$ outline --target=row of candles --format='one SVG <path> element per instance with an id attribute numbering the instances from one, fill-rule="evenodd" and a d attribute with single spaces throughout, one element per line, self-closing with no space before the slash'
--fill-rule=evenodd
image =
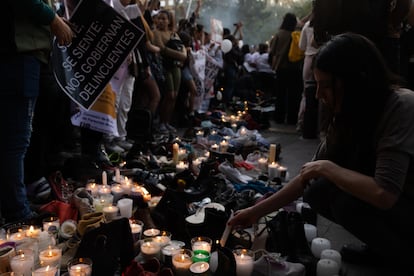
<path id="1" fill-rule="evenodd" d="M 191 250 L 184 248 L 184 243 L 179 241 L 171 240 L 168 232 L 161 232 L 157 229 L 148 229 L 144 231 L 144 238 L 141 244 L 141 253 L 144 259 L 159 258 L 163 261 L 165 265 L 170 266 L 174 269 L 175 275 L 188 275 L 189 272 L 196 275 L 207 275 L 211 268 L 217 268 L 217 258 L 212 258 L 212 240 L 207 237 L 196 237 L 191 240 Z M 237 272 L 237 276 L 245 276 L 252 274 L 254 263 L 254 256 L 253 251 L 246 249 L 238 249 L 233 251 L 235 257 Z M 152 233 L 154 236 L 150 237 Z"/>
<path id="2" fill-rule="evenodd" d="M 53 216 L 43 219 L 43 228 L 32 225 L 22 225 L 7 229 L 6 235 L 0 238 L 0 244 L 5 252 L 0 267 L 0 273 L 12 272 L 16 275 L 31 276 L 29 275 L 42 276 L 51 276 L 60 275 L 60 271 L 62 255 L 62 249 L 56 246 L 56 236 L 61 226 L 58 218 Z M 70 276 L 91 275 L 92 269 L 92 263 L 89 261 L 85 263 L 80 259 L 73 259 L 68 264 L 68 272 Z"/>
<path id="3" fill-rule="evenodd" d="M 338 275 L 341 267 L 342 261 L 342 256 L 338 251 L 331 248 L 331 243 L 327 238 L 318 237 L 317 231 L 317 227 L 313 224 L 305 223 L 304 226 L 305 237 L 310 244 L 311 251 L 314 256 L 319 259 L 317 266 L 317 276 L 327 276 Z M 307 203 L 303 202 L 296 202 L 296 210 L 300 214 L 303 206 L 309 207 Z"/>

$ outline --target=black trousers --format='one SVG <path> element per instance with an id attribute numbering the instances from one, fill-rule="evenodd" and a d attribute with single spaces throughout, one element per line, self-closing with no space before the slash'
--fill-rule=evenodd
<path id="1" fill-rule="evenodd" d="M 381 210 L 365 202 L 360 200 L 341 190 L 332 183 L 324 179 L 319 179 L 311 184 L 304 193 L 304 201 L 308 202 L 313 210 L 330 220 L 342 226 L 368 246 L 378 256 L 391 263 L 397 263 L 401 266 L 412 269 L 412 249 L 414 245 L 414 202 L 407 199 L 402 196 L 394 206 L 388 210 Z"/>

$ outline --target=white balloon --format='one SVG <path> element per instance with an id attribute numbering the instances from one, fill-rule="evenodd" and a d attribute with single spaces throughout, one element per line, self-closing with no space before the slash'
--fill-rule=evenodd
<path id="1" fill-rule="evenodd" d="M 232 46 L 233 46 L 231 41 L 227 39 L 224 39 L 221 44 L 221 49 L 225 54 L 229 52 L 232 48 Z"/>

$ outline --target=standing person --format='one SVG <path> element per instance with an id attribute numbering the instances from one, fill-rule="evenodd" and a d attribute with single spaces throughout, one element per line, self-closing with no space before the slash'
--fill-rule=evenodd
<path id="1" fill-rule="evenodd" d="M 314 40 L 313 19 L 313 13 L 311 13 L 308 21 L 304 25 L 301 31 L 299 44 L 299 48 L 304 52 L 305 58 L 304 56 L 303 72 L 302 76 L 304 89 L 302 95 L 298 116 L 297 130 L 303 132 L 305 131 L 304 123 L 305 123 L 305 110 L 310 111 L 306 113 L 310 117 L 306 117 L 307 128 L 305 133 L 303 133 L 304 138 L 316 138 L 317 134 L 318 110 L 318 103 L 315 98 L 316 88 L 312 66 L 313 59 L 318 51 L 318 46 Z"/>
<path id="2" fill-rule="evenodd" d="M 317 85 L 317 96 L 333 113 L 325 140 L 320 145 L 313 161 L 304 164 L 299 174 L 279 191 L 270 197 L 251 207 L 238 212 L 228 223 L 233 226 L 249 226 L 261 217 L 284 206 L 303 195 L 304 200 L 319 214 L 341 225 L 367 245 L 365 253 L 371 252 L 379 263 L 389 264 L 404 271 L 413 270 L 411 254 L 407 254 L 414 245 L 414 237 L 412 233 L 414 222 L 412 216 L 414 208 L 414 128 L 412 121 L 414 114 L 414 92 L 397 86 L 380 52 L 370 40 L 358 34 L 345 33 L 337 36 L 321 47 L 314 61 L 314 72 Z M 350 253 L 349 246 L 345 246 L 343 252 Z M 349 260 L 352 254 L 342 255 Z"/>
<path id="3" fill-rule="evenodd" d="M 297 24 L 297 20 L 295 15 L 291 13 L 286 13 L 284 17 L 281 25 L 277 33 L 273 37 L 270 43 L 269 52 L 269 57 L 272 68 L 275 72 L 277 77 L 276 91 L 275 118 L 276 123 L 284 124 L 286 120 L 288 124 L 297 124 L 297 117 L 300 99 L 300 91 L 298 98 L 296 94 L 297 82 L 296 78 L 297 74 L 297 67 L 290 63 L 288 59 L 288 54 L 291 41 L 291 34 L 295 29 Z M 296 102 L 297 97 L 299 100 Z"/>
<path id="4" fill-rule="evenodd" d="M 160 47 L 164 63 L 164 67 L 166 71 L 166 90 L 162 97 L 159 109 L 160 124 L 159 129 L 160 133 L 176 132 L 176 129 L 170 125 L 181 80 L 181 68 L 183 63 L 187 57 L 186 49 L 183 45 L 182 50 L 178 50 L 167 47 L 167 43 L 171 38 L 181 40 L 175 30 L 175 26 L 172 14 L 166 10 L 161 10 L 157 16 L 157 25 L 154 31 L 154 45 Z"/>
<path id="5" fill-rule="evenodd" d="M 69 44 L 72 40 L 73 34 L 69 26 L 46 4 L 40 0 L 27 0 L 23 1 L 5 1 L 1 14 L 2 45 L 0 49 L 0 79 L 3 85 L 0 90 L 1 98 L 0 125 L 3 130 L 0 139 L 0 147 L 3 157 L 0 162 L 0 170 L 2 178 L 0 198 L 1 214 L 6 223 L 21 219 L 26 219 L 33 216 L 26 194 L 24 182 L 24 158 L 30 141 L 33 113 L 37 96 L 39 92 L 39 81 L 41 64 L 47 64 L 51 49 L 52 34 L 56 36 L 57 42 L 62 45 Z"/>

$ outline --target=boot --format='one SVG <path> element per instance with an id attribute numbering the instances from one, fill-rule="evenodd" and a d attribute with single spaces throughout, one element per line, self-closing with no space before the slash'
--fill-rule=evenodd
<path id="1" fill-rule="evenodd" d="M 266 240 L 266 250 L 270 252 L 274 252 L 279 253 L 283 256 L 288 256 L 290 252 L 289 238 L 288 233 L 288 212 L 284 210 L 280 210 L 277 214 L 271 221 L 267 222 L 267 225 L 269 230 L 268 237 Z"/>

